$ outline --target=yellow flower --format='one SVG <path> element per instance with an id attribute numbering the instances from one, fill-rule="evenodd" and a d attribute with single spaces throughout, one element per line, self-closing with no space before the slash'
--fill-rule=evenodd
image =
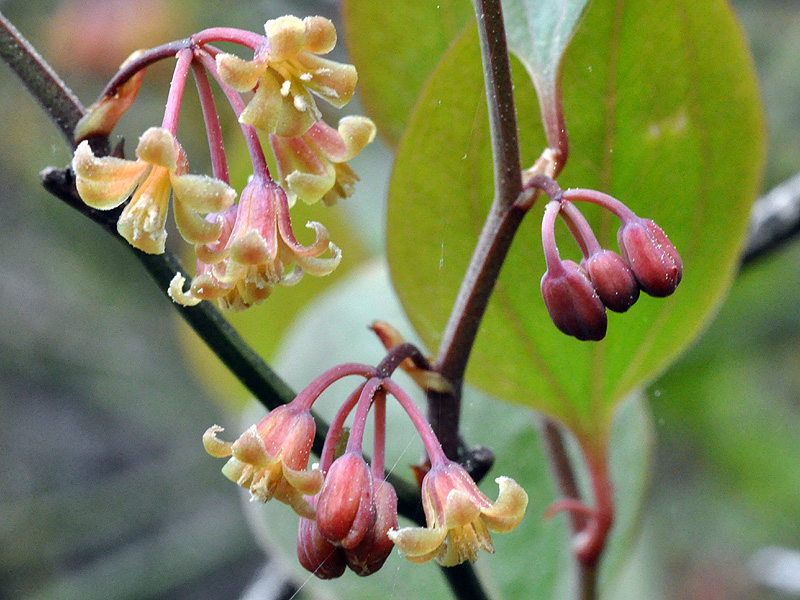
<path id="1" fill-rule="evenodd" d="M 325 59 L 317 55 L 329 53 L 336 44 L 336 34 L 333 24 L 323 17 L 308 17 L 302 20 L 292 16 L 285 16 L 265 23 L 268 45 L 263 51 L 258 51 L 252 61 L 245 61 L 231 54 L 221 53 L 216 58 L 218 71 L 223 81 L 232 88 L 241 92 L 256 90 L 255 95 L 240 116 L 241 122 L 281 136 L 296 137 L 306 132 L 321 116 L 311 92 L 340 109 L 352 98 L 358 75 L 353 66 Z"/>
<path id="2" fill-rule="evenodd" d="M 164 252 L 166 236 L 165 224 L 171 190 L 174 197 L 175 219 L 181 234 L 189 243 L 206 244 L 213 242 L 220 236 L 221 224 L 214 220 L 204 219 L 201 215 L 225 210 L 235 199 L 235 191 L 226 183 L 208 176 L 188 174 L 188 162 L 184 151 L 169 131 L 161 128 L 149 128 L 141 137 L 137 148 L 135 161 L 111 157 L 95 157 L 87 141 L 83 141 L 76 150 L 72 163 L 79 195 L 86 204 L 96 209 L 107 210 L 117 207 L 133 194 L 117 223 L 118 232 L 133 246 L 147 253 L 159 254 Z"/>
<path id="3" fill-rule="evenodd" d="M 286 194 L 277 183 L 255 176 L 243 190 L 239 204 L 233 207 L 218 221 L 222 223 L 222 235 L 216 243 L 196 247 L 198 258 L 197 272 L 188 291 L 183 291 L 185 280 L 179 273 L 174 277 L 169 290 L 171 296 L 178 304 L 195 305 L 203 300 L 218 299 L 222 308 L 240 310 L 261 302 L 268 297 L 275 285 L 294 285 L 306 273 L 317 276 L 329 275 L 341 261 L 341 251 L 330 240 L 327 229 L 318 222 L 310 222 L 306 225 L 315 231 L 317 239 L 309 246 L 303 246 L 294 237 Z M 330 259 L 320 256 L 330 250 Z"/>
<path id="4" fill-rule="evenodd" d="M 250 427 L 233 443 L 220 440 L 215 435 L 223 429 L 215 425 L 208 429 L 203 436 L 204 447 L 209 454 L 218 458 L 231 457 L 221 471 L 227 478 L 250 491 L 252 499 L 264 502 L 274 498 L 291 506 L 299 516 L 309 519 L 315 519 L 315 509 L 303 496 L 313 496 L 322 488 L 323 474 L 317 467 L 306 471 L 315 432 L 314 419 L 308 410 L 299 409 L 289 404 L 274 409 L 259 423 Z"/>
<path id="5" fill-rule="evenodd" d="M 340 120 L 337 131 L 322 121 L 317 121 L 302 136 L 288 138 L 275 135 L 270 135 L 270 141 L 276 160 L 281 181 L 287 190 L 291 207 L 297 197 L 310 205 L 321 199 L 327 205 L 335 204 L 338 199 L 349 197 L 353 192 L 353 187 L 358 178 L 347 163 L 374 139 L 376 130 L 374 123 L 366 117 L 349 116 Z"/>
<path id="6" fill-rule="evenodd" d="M 503 533 L 513 530 L 524 516 L 528 501 L 527 494 L 514 480 L 507 477 L 500 477 L 496 480 L 500 489 L 497 501 L 493 503 L 481 492 L 463 467 L 452 462 L 433 466 L 422 482 L 422 497 L 427 527 L 410 527 L 391 530 L 388 535 L 402 553 L 412 562 L 423 563 L 434 559 L 443 566 L 453 566 L 469 560 L 475 561 L 480 548 L 488 552 L 494 552 L 490 531 Z"/>

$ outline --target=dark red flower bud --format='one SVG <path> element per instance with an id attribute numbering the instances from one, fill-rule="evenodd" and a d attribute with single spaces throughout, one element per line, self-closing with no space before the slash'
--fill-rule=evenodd
<path id="1" fill-rule="evenodd" d="M 373 480 L 374 498 L 376 510 L 376 520 L 359 544 L 355 547 L 345 551 L 345 559 L 350 569 L 360 576 L 367 576 L 378 571 L 386 561 L 395 544 L 387 536 L 389 529 L 397 529 L 397 495 L 392 485 L 385 480 Z"/>
<path id="2" fill-rule="evenodd" d="M 376 519 L 372 485 L 372 475 L 367 464 L 358 452 L 348 451 L 332 463 L 318 497 L 317 508 L 317 523 L 320 531 L 327 540 L 346 549 L 355 547 L 364 537 Z"/>
<path id="3" fill-rule="evenodd" d="M 323 537 L 315 521 L 300 517 L 299 521 L 297 547 L 297 553 L 300 564 L 306 569 L 321 579 L 331 579 L 339 577 L 343 574 L 346 567 L 345 555 L 343 549 L 335 546 Z M 312 505 L 316 503 L 314 499 L 309 500 Z"/>
<path id="4" fill-rule="evenodd" d="M 555 264 L 554 268 L 548 268 L 541 281 L 541 289 L 545 304 L 553 322 L 563 333 L 573 336 L 583 341 L 589 340 L 598 341 L 604 338 L 607 327 L 607 319 L 605 307 L 584 269 L 571 260 L 564 260 Z"/>
<path id="5" fill-rule="evenodd" d="M 623 224 L 618 233 L 618 242 L 622 255 L 629 264 L 643 291 L 652 296 L 665 297 L 674 292 L 682 277 L 683 265 L 679 254 L 662 229 L 651 220 L 636 218 Z"/>
<path id="6" fill-rule="evenodd" d="M 616 253 L 610 250 L 602 250 L 582 260 L 581 265 L 587 273 L 598 295 L 605 306 L 614 312 L 625 312 L 635 303 L 639 296 L 640 290 L 637 280 L 627 263 Z"/>

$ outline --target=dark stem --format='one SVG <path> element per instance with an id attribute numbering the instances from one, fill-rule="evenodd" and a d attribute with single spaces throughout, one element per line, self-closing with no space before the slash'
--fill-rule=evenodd
<path id="1" fill-rule="evenodd" d="M 477 575 L 474 568 L 471 563 L 466 562 L 452 567 L 441 567 L 441 570 L 447 581 L 454 596 L 460 600 L 490 600 L 481 580 Z"/>
<path id="2" fill-rule="evenodd" d="M 70 146 L 74 147 L 74 130 L 77 123 L 86 111 L 79 101 L 50 66 L 44 60 L 36 50 L 0 12 L 0 57 L 15 73 L 59 129 Z"/>
<path id="3" fill-rule="evenodd" d="M 119 87 L 125 83 L 138 72 L 161 60 L 169 58 L 175 58 L 179 52 L 192 46 L 192 41 L 188 38 L 167 43 L 157 47 L 149 49 L 143 52 L 120 69 L 109 82 L 101 93 L 100 98 L 114 95 Z"/>
<path id="4" fill-rule="evenodd" d="M 399 365 L 406 359 L 411 359 L 416 366 L 424 370 L 430 370 L 431 367 L 428 361 L 417 347 L 410 343 L 404 343 L 390 349 L 384 358 L 376 367 L 379 377 L 383 378 L 390 377 Z"/>
<path id="5" fill-rule="evenodd" d="M 453 386 L 453 392 L 428 391 L 428 417 L 448 457 L 458 461 L 460 447 L 459 428 L 461 396 L 463 377 L 476 334 L 498 276 L 514 235 L 528 207 L 516 204 L 522 191 L 522 184 L 516 114 L 512 79 L 500 0 L 475 0 L 475 9 L 478 26 L 488 107 L 494 166 L 495 196 L 444 333 L 434 368 Z"/>

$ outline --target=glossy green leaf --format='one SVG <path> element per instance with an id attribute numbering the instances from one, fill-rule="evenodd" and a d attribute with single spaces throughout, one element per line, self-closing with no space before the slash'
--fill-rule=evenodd
<path id="1" fill-rule="evenodd" d="M 493 469 L 480 487 L 491 499 L 497 496 L 496 476 L 506 475 L 515 479 L 528 491 L 530 502 L 525 519 L 513 532 L 492 535 L 496 554 L 481 553 L 475 565 L 492 596 L 509 600 L 535 598 L 573 598 L 575 577 L 566 518 L 563 514 L 545 522 L 542 517 L 547 507 L 558 497 L 533 412 L 523 407 L 506 406 L 499 410 L 497 401 L 473 390 L 466 391 L 462 432 L 468 443 L 491 446 L 497 458 Z M 332 288 L 306 308 L 289 330 L 275 365 L 298 390 L 323 370 L 338 362 L 354 361 L 376 362 L 385 354 L 382 347 L 365 325 L 374 318 L 386 319 L 405 334 L 411 330 L 392 291 L 386 267 L 378 262 L 369 264 Z M 380 594 L 388 598 L 448 598 L 452 596 L 436 564 L 415 565 L 393 552 L 381 571 L 365 579 L 348 572 L 341 579 L 321 582 L 301 569 L 294 556 L 297 519 L 285 505 L 246 503 L 256 515 L 257 533 L 270 547 L 286 554 L 286 564 L 292 566 L 313 597 L 371 600 Z M 638 397 L 625 404 L 615 424 L 611 456 L 612 473 L 617 483 L 617 520 L 603 568 L 602 588 L 609 598 L 623 599 L 617 588 L 619 576 L 636 542 L 639 513 L 648 487 L 653 433 L 646 404 Z M 387 461 L 399 475 L 411 478 L 410 464 L 417 463 L 423 449 L 409 421 L 394 403 L 388 405 Z M 324 395 L 314 407 L 329 418 L 356 383 L 355 378 Z M 260 418 L 264 411 L 259 407 L 249 421 Z M 398 381 L 409 382 L 401 373 L 394 376 Z M 408 382 L 407 389 L 413 395 L 416 387 Z"/>
<path id="2" fill-rule="evenodd" d="M 582 343 L 559 333 L 548 318 L 538 287 L 544 269 L 540 233 L 541 204 L 529 214 L 508 257 L 477 340 L 467 376 L 470 381 L 494 395 L 547 412 L 566 423 L 578 434 L 604 440 L 617 403 L 639 384 L 657 375 L 695 336 L 720 302 L 731 282 L 759 178 L 763 154 L 761 106 L 747 48 L 727 3 L 721 0 L 700 3 L 676 0 L 658 2 L 595 0 L 565 57 L 563 79 L 564 107 L 573 152 L 560 180 L 563 186 L 595 188 L 616 196 L 639 214 L 659 222 L 681 252 L 685 266 L 684 280 L 675 295 L 666 299 L 642 298 L 627 314 L 609 314 L 609 333 L 602 343 Z M 491 155 L 476 34 L 468 32 L 446 53 L 424 90 L 398 152 L 389 198 L 388 247 L 393 283 L 417 331 L 432 349 L 438 343 L 493 194 Z M 513 63 L 523 162 L 531 165 L 545 146 L 535 93 L 520 64 Z M 617 221 L 592 205 L 584 211 L 604 246 L 615 248 Z M 559 225 L 561 256 L 577 258 L 576 245 Z"/>
<path id="3" fill-rule="evenodd" d="M 393 3 L 390 10 L 384 3 L 371 0 L 342 0 L 342 13 L 348 49 L 359 72 L 358 94 L 370 117 L 378 124 L 379 135 L 390 145 L 397 144 L 406 126 L 410 113 L 425 82 L 441 56 L 475 14 L 469 0 L 411 0 Z"/>

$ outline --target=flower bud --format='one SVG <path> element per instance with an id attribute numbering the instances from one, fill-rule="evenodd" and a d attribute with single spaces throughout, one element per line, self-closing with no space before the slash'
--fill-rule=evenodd
<path id="1" fill-rule="evenodd" d="M 348 567 L 360 576 L 368 576 L 378 571 L 383 566 L 395 544 L 388 538 L 388 530 L 397 528 L 397 495 L 392 485 L 386 481 L 373 481 L 376 516 L 375 522 L 358 545 L 351 549 L 345 551 L 345 557 Z"/>
<path id="2" fill-rule="evenodd" d="M 368 465 L 358 452 L 349 451 L 333 462 L 326 476 L 317 504 L 317 521 L 320 532 L 332 544 L 348 549 L 352 548 L 359 544 L 375 521 L 376 515 L 373 499 L 372 476 Z"/>
<path id="3" fill-rule="evenodd" d="M 641 289 L 651 296 L 664 297 L 673 293 L 681 279 L 683 268 L 682 261 L 676 249 L 659 226 L 649 219 L 637 218 L 623 224 L 618 233 L 618 242 L 622 255 L 630 266 L 640 285 Z"/>
<path id="4" fill-rule="evenodd" d="M 315 521 L 300 517 L 298 530 L 297 549 L 298 560 L 303 567 L 321 579 L 331 579 L 340 577 L 344 572 L 346 565 L 344 551 L 332 544 L 322 536 Z M 309 499 L 311 505 L 315 503 L 314 499 Z"/>
<path id="5" fill-rule="evenodd" d="M 639 296 L 640 290 L 637 280 L 627 263 L 616 253 L 610 250 L 602 250 L 582 260 L 581 265 L 587 273 L 598 295 L 605 306 L 614 312 L 625 312 L 635 303 Z"/>
<path id="6" fill-rule="evenodd" d="M 607 319 L 605 307 L 584 269 L 570 259 L 558 262 L 556 268 L 547 270 L 541 280 L 541 290 L 548 312 L 556 327 L 564 333 L 583 341 L 589 340 L 596 341 L 603 339 L 607 328 Z"/>

